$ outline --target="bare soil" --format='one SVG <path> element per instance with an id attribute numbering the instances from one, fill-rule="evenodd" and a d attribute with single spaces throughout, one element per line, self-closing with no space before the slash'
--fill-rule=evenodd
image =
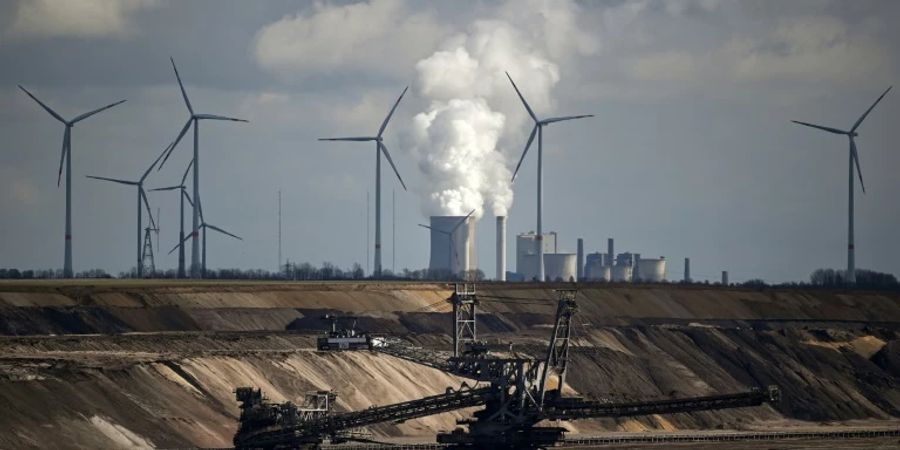
<path id="1" fill-rule="evenodd" d="M 432 283 L 322 283 L 106 281 L 0 282 L 0 401 L 11 407 L 0 409 L 0 448 L 92 448 L 228 446 L 237 423 L 233 388 L 258 385 L 273 401 L 298 400 L 308 389 L 338 390 L 338 409 L 353 410 L 436 394 L 463 381 L 433 369 L 369 352 L 325 354 L 312 351 L 315 334 L 326 327 L 319 317 L 328 311 L 357 316 L 360 329 L 403 336 L 426 347 L 449 348 L 451 286 Z M 580 396 L 618 400 L 658 398 L 733 392 L 760 385 L 779 384 L 784 398 L 778 405 L 738 410 L 610 420 L 585 420 L 565 424 L 573 433 L 640 432 L 684 430 L 750 430 L 816 426 L 839 427 L 875 424 L 900 427 L 900 293 L 780 290 L 750 290 L 668 285 L 594 285 L 579 286 L 576 340 L 568 381 Z M 555 311 L 554 286 L 479 284 L 479 334 L 490 341 L 513 342 L 513 350 L 542 355 Z M 468 411 L 372 428 L 374 436 L 428 440 L 436 431 L 452 429 Z M 870 442 L 871 447 L 803 441 L 798 443 L 729 445 L 720 448 L 875 448 L 892 443 Z"/>

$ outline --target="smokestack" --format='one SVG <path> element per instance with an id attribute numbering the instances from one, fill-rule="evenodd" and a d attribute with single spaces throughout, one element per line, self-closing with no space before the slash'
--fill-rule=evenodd
<path id="1" fill-rule="evenodd" d="M 728 271 L 722 271 L 721 278 L 721 284 L 724 286 L 729 286 Z"/>
<path id="2" fill-rule="evenodd" d="M 577 281 L 582 281 L 584 278 L 584 254 L 583 239 L 578 237 L 577 242 L 577 262 L 576 260 L 577 268 Z"/>
<path id="3" fill-rule="evenodd" d="M 496 216 L 496 279 L 499 281 L 506 281 L 506 216 Z"/>
<path id="4" fill-rule="evenodd" d="M 684 275 L 683 280 L 686 284 L 691 282 L 690 267 L 690 258 L 685 258 L 684 261 Z"/>
<path id="5" fill-rule="evenodd" d="M 614 249 L 614 242 L 613 238 L 608 238 L 608 252 L 607 252 L 609 264 L 610 266 L 614 265 L 615 258 Z"/>

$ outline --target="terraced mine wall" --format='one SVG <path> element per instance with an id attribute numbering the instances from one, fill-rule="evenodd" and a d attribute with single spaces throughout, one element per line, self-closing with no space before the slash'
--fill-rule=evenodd
<path id="1" fill-rule="evenodd" d="M 314 335 L 326 327 L 320 316 L 335 312 L 359 317 L 358 329 L 404 337 L 424 347 L 448 349 L 451 329 L 448 298 L 453 286 L 438 284 L 372 283 L 201 283 L 113 281 L 109 282 L 0 282 L 0 401 L 9 406 L 0 410 L 0 448 L 55 447 L 78 448 L 228 446 L 234 432 L 238 411 L 232 390 L 239 385 L 259 386 L 273 401 L 298 400 L 308 390 L 331 389 L 338 391 L 338 409 L 353 410 L 435 394 L 460 385 L 463 380 L 414 363 L 370 352 L 314 353 Z M 667 285 L 579 285 L 573 355 L 568 380 L 577 395 L 610 400 L 661 398 L 733 392 L 759 385 L 778 384 L 784 400 L 773 407 L 616 420 L 591 420 L 565 424 L 574 432 L 715 429 L 753 430 L 828 424 L 896 424 L 900 414 L 900 293 L 741 289 Z M 522 284 L 479 284 L 479 337 L 495 342 L 512 342 L 513 351 L 542 355 L 556 306 L 554 286 Z M 469 410 L 396 424 L 383 424 L 370 429 L 373 438 L 408 437 L 426 441 L 438 430 L 450 430 Z"/>

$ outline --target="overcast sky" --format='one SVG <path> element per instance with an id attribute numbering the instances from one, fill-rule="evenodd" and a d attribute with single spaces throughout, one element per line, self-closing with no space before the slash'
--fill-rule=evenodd
<path id="1" fill-rule="evenodd" d="M 422 118 L 451 99 L 433 89 L 421 60 L 468 51 L 467 73 L 451 59 L 437 71 L 445 85 L 470 76 L 463 87 L 492 112 L 501 172 L 514 169 L 531 127 L 502 71 L 509 70 L 540 116 L 596 113 L 596 118 L 550 126 L 544 131 L 544 228 L 559 231 L 561 250 L 575 251 L 575 238 L 584 237 L 588 251 L 605 249 L 606 237 L 615 237 L 617 250 L 667 256 L 669 279 L 679 279 L 684 256 L 691 257 L 695 277 L 716 279 L 720 270 L 730 270 L 731 279 L 803 280 L 817 267 L 846 267 L 848 149 L 846 138 L 791 124 L 791 118 L 847 129 L 881 92 L 898 80 L 900 1 L 759 1 L 419 2 L 396 0 L 362 2 L 85 0 L 0 2 L 0 267 L 59 268 L 63 260 L 64 190 L 55 185 L 63 127 L 15 86 L 21 83 L 67 118 L 123 98 L 128 102 L 78 124 L 73 130 L 74 269 L 103 268 L 115 274 L 135 265 L 135 201 L 133 188 L 86 179 L 85 174 L 137 179 L 189 117 L 168 59 L 174 56 L 196 111 L 247 118 L 251 123 L 201 122 L 201 191 L 207 220 L 245 238 L 243 242 L 211 235 L 208 252 L 210 267 L 276 268 L 276 192 L 283 189 L 283 255 L 290 260 L 366 266 L 366 191 L 374 204 L 374 148 L 370 144 L 317 142 L 316 137 L 373 134 L 404 86 L 411 86 L 384 136 L 409 191 L 405 193 L 387 165 L 383 165 L 384 268 L 393 267 L 391 194 L 396 191 L 396 267 L 422 268 L 428 264 L 428 234 L 417 226 L 435 211 L 429 197 L 436 184 L 435 150 L 421 134 Z M 857 266 L 900 274 L 900 147 L 900 92 L 892 91 L 861 126 L 858 144 L 867 194 L 857 193 Z M 535 229 L 536 152 L 532 148 L 514 185 L 509 217 L 511 270 L 515 234 Z M 150 202 L 161 209 L 161 268 L 176 267 L 176 254 L 164 255 L 177 241 L 177 194 L 151 193 Z M 493 276 L 494 220 L 488 197 L 478 227 L 478 266 Z M 187 138 L 163 170 L 148 177 L 148 188 L 176 184 L 191 156 Z M 489 172 L 481 182 L 504 188 Z"/>

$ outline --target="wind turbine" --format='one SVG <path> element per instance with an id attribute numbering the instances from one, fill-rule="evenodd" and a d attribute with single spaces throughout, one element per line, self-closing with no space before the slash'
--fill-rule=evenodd
<path id="1" fill-rule="evenodd" d="M 184 230 L 184 201 L 187 200 L 193 207 L 193 203 L 190 197 L 187 193 L 186 178 L 193 164 L 193 159 L 187 167 L 182 178 L 180 185 L 154 189 L 151 191 L 169 191 L 178 189 L 180 193 L 180 216 L 179 243 L 177 247 L 179 249 L 177 278 L 186 278 L 185 265 L 185 255 L 183 243 L 185 239 Z"/>
<path id="2" fill-rule="evenodd" d="M 202 206 L 199 199 L 197 205 L 200 212 L 201 220 L 200 229 L 201 227 L 203 233 L 202 238 L 202 252 L 201 273 L 202 277 L 206 277 L 206 241 L 207 229 L 210 229 L 239 240 L 243 240 L 242 238 L 226 231 L 214 225 L 208 223 L 203 219 L 202 210 Z M 171 254 L 174 250 L 180 246 L 183 246 L 184 241 L 192 236 L 186 236 L 168 253 Z"/>
<path id="3" fill-rule="evenodd" d="M 390 119 L 409 87 L 406 87 L 401 94 L 382 123 L 376 136 L 368 137 L 350 137 L 328 138 L 319 138 L 320 141 L 376 141 L 376 179 L 375 210 L 376 214 L 375 227 L 375 245 L 374 268 L 374 276 L 377 278 L 381 276 L 382 269 L 381 246 L 381 153 L 383 152 L 394 171 L 404 190 L 407 189 L 391 157 L 387 147 L 384 145 L 382 135 Z"/>
<path id="4" fill-rule="evenodd" d="M 36 102 L 53 117 L 65 125 L 58 176 L 58 187 L 61 180 L 64 160 L 66 169 L 66 198 L 65 239 L 64 244 L 65 248 L 63 274 L 64 278 L 69 278 L 73 277 L 72 257 L 72 250 L 71 243 L 72 239 L 71 224 L 71 130 L 75 124 L 95 114 L 125 102 L 127 100 L 122 100 L 77 116 L 71 120 L 66 120 L 22 86 L 17 86 Z"/>
<path id="5" fill-rule="evenodd" d="M 884 91 L 878 98 L 859 118 L 853 125 L 849 131 L 793 120 L 792 122 L 802 125 L 826 131 L 833 134 L 846 135 L 849 141 L 849 197 L 848 220 L 848 254 L 846 280 L 849 284 L 854 284 L 856 280 L 854 236 L 854 164 L 856 167 L 856 171 L 859 178 L 863 193 L 865 193 L 865 188 L 861 172 L 857 148 L 855 142 L 855 137 L 859 136 L 856 131 L 867 116 L 891 89 L 892 85 Z"/>
<path id="6" fill-rule="evenodd" d="M 538 281 L 545 281 L 544 250 L 542 228 L 542 210 L 543 182 L 542 159 L 542 141 L 543 127 L 556 122 L 592 117 L 592 114 L 584 115 L 554 117 L 542 120 L 538 118 L 529 105 L 510 76 L 508 72 L 506 74 L 528 113 L 534 122 L 534 126 L 531 132 L 524 150 L 513 175 L 511 182 L 515 180 L 517 173 L 537 133 L 538 140 L 537 177 L 537 234 L 536 239 L 538 250 Z"/>
<path id="7" fill-rule="evenodd" d="M 448 236 L 448 272 L 452 280 L 453 275 L 454 275 L 451 257 L 456 260 L 457 264 L 459 263 L 458 253 L 454 244 L 455 240 L 454 238 L 456 230 L 474 214 L 475 210 L 474 208 L 473 210 L 455 224 L 450 230 L 450 231 L 434 228 L 430 226 L 422 224 L 418 224 L 419 226 Z"/>
<path id="8" fill-rule="evenodd" d="M 198 277 L 200 269 L 200 249 L 198 239 L 200 225 L 199 208 L 199 176 L 200 172 L 199 151 L 199 120 L 217 120 L 241 122 L 248 122 L 247 120 L 217 115 L 195 113 L 187 95 L 173 58 L 170 58 L 178 83 L 186 105 L 190 113 L 189 118 L 175 140 L 171 148 L 164 152 L 165 156 L 159 166 L 160 170 L 177 145 L 192 125 L 194 133 L 193 164 L 193 197 L 192 230 L 190 237 L 192 237 L 191 258 L 191 277 Z"/>
<path id="9" fill-rule="evenodd" d="M 150 219 L 151 229 L 157 228 L 152 215 L 152 211 L 149 205 L 143 185 L 146 178 L 159 161 L 159 156 L 150 166 L 145 171 L 138 181 L 134 181 L 103 177 L 89 175 L 86 177 L 94 179 L 113 182 L 126 185 L 137 186 L 137 267 L 137 278 L 143 277 L 142 226 L 142 202 Z"/>

